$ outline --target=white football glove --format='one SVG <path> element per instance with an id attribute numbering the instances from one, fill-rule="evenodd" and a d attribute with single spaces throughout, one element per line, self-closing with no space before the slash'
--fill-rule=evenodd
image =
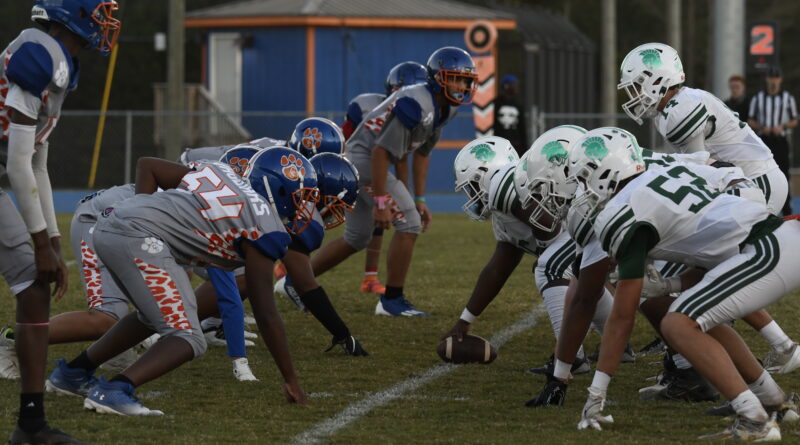
<path id="1" fill-rule="evenodd" d="M 602 412 L 605 402 L 605 391 L 600 391 L 590 386 L 589 391 L 589 395 L 583 409 L 581 421 L 577 425 L 578 430 L 583 430 L 590 427 L 593 429 L 600 431 L 602 430 L 601 423 L 613 423 L 613 418 L 611 415 L 603 416 Z"/>
<path id="2" fill-rule="evenodd" d="M 653 264 L 648 264 L 646 267 L 641 297 L 646 298 L 650 298 L 666 296 L 676 292 L 680 292 L 681 282 L 679 277 L 674 277 L 664 278 Z"/>
<path id="3" fill-rule="evenodd" d="M 641 296 L 643 298 L 650 298 L 666 296 L 681 291 L 681 282 L 679 277 L 664 278 L 660 273 L 655 266 L 651 264 L 646 264 L 645 274 L 643 278 L 643 286 Z M 616 285 L 619 280 L 619 269 L 615 268 L 609 275 L 609 281 Z"/>

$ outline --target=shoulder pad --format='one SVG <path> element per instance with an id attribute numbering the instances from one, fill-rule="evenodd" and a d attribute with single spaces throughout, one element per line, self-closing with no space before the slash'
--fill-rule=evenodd
<path id="1" fill-rule="evenodd" d="M 355 125 L 357 126 L 363 118 L 361 107 L 355 100 L 350 102 L 347 109 L 346 114 L 347 119 Z"/>
<path id="2" fill-rule="evenodd" d="M 490 209 L 506 214 L 511 214 L 514 202 L 518 201 L 513 177 L 514 169 L 514 164 L 509 164 L 508 168 L 502 168 L 497 171 L 491 179 L 488 195 L 488 201 Z"/>
<path id="3" fill-rule="evenodd" d="M 67 87 L 69 72 L 60 74 L 54 78 L 52 57 L 42 44 L 31 42 L 26 42 L 17 49 L 10 58 L 5 74 L 9 80 L 35 96 L 39 97 L 52 81 L 60 88 Z"/>
<path id="4" fill-rule="evenodd" d="M 709 117 L 708 109 L 702 101 L 697 98 L 686 95 L 681 95 L 680 99 L 674 99 L 670 100 L 664 110 L 667 114 L 666 121 L 666 138 L 672 145 L 681 145 L 692 137 L 703 132 L 705 122 Z"/>
<path id="5" fill-rule="evenodd" d="M 603 248 L 611 257 L 615 257 L 619 249 L 631 228 L 635 227 L 635 216 L 633 210 L 628 204 L 603 209 L 598 216 L 595 225 L 595 232 Z"/>
<path id="6" fill-rule="evenodd" d="M 291 235 L 293 241 L 300 242 L 310 253 L 316 250 L 321 246 L 324 236 L 324 228 L 318 221 L 313 220 L 309 223 L 308 227 L 299 234 Z"/>
<path id="7" fill-rule="evenodd" d="M 287 232 L 281 230 L 270 232 L 253 241 L 249 240 L 245 240 L 245 242 L 250 242 L 254 246 L 265 256 L 275 261 L 284 257 L 287 251 L 291 238 Z"/>
<path id="8" fill-rule="evenodd" d="M 405 127 L 410 129 L 416 127 L 421 120 L 422 112 L 420 104 L 417 101 L 410 97 L 401 97 L 396 102 L 391 112 L 397 117 Z"/>

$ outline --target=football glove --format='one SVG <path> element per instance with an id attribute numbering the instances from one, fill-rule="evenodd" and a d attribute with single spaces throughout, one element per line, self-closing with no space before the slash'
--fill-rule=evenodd
<path id="1" fill-rule="evenodd" d="M 602 430 L 601 423 L 613 423 L 613 418 L 611 415 L 605 416 L 601 414 L 605 403 L 605 391 L 599 391 L 590 386 L 589 391 L 589 395 L 583 409 L 581 420 L 577 426 L 579 430 L 590 428 L 600 431 Z"/>

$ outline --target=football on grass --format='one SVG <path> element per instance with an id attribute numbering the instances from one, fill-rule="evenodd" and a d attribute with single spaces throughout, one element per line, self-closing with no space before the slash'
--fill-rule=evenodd
<path id="1" fill-rule="evenodd" d="M 463 336 L 463 341 L 459 342 L 456 337 L 451 336 L 440 342 L 437 347 L 437 353 L 443 361 L 456 364 L 474 363 L 487 364 L 495 360 L 497 356 L 496 348 L 485 339 L 475 335 L 467 334 Z"/>

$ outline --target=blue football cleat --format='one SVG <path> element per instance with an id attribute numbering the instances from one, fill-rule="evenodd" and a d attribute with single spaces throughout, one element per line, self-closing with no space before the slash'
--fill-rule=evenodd
<path id="1" fill-rule="evenodd" d="M 84 401 L 84 408 L 101 413 L 114 414 L 126 416 L 159 416 L 165 414 L 161 411 L 155 410 L 151 410 L 143 405 L 134 394 L 134 388 L 130 383 L 119 381 L 106 381 L 104 377 L 100 377 L 96 385 L 92 387 Z"/>
<path id="2" fill-rule="evenodd" d="M 97 380 L 94 376 L 94 371 L 90 372 L 80 368 L 70 368 L 65 359 L 62 358 L 57 360 L 57 367 L 51 374 L 45 383 L 46 390 L 61 395 L 81 396 L 82 397 L 86 396 L 90 388 L 96 384 Z"/>
<path id="3" fill-rule="evenodd" d="M 375 315 L 397 316 L 420 317 L 429 317 L 430 314 L 416 309 L 404 296 L 392 299 L 388 299 L 381 293 L 380 299 L 376 306 L 375 311 Z"/>

